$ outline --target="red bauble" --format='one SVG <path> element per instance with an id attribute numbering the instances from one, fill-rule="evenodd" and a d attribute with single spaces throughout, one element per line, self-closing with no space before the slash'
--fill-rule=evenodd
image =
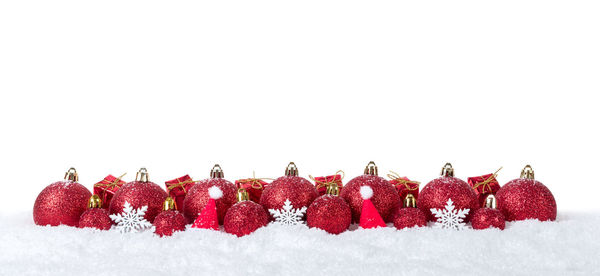
<path id="1" fill-rule="evenodd" d="M 521 178 L 510 181 L 501 188 L 496 194 L 498 208 L 504 215 L 507 221 L 523 220 L 528 219 L 537 219 L 541 221 L 555 220 L 557 213 L 555 198 L 547 187 L 540 182 L 533 179 Z"/>
<path id="2" fill-rule="evenodd" d="M 81 215 L 79 223 L 79 228 L 87 228 L 85 227 L 95 228 L 101 230 L 109 230 L 112 226 L 112 221 L 109 216 L 107 209 L 97 208 L 89 208 Z"/>
<path id="3" fill-rule="evenodd" d="M 486 208 L 480 208 L 473 213 L 471 219 L 472 229 L 486 229 L 492 227 L 499 228 L 497 229 L 503 230 L 505 227 L 505 218 L 503 214 L 498 209 Z"/>
<path id="4" fill-rule="evenodd" d="M 36 199 L 33 209 L 33 218 L 36 225 L 48 225 L 55 226 L 63 224 L 70 226 L 78 226 L 79 219 L 81 215 L 87 208 L 88 200 L 92 194 L 86 187 L 74 181 L 66 181 L 54 182 L 42 190 Z"/>
<path id="5" fill-rule="evenodd" d="M 400 198 L 394 186 L 383 178 L 376 175 L 364 174 L 366 175 L 359 176 L 349 181 L 343 188 L 340 195 L 350 206 L 352 213 L 352 220 L 358 223 L 360 220 L 363 201 L 360 192 L 360 186 L 370 186 L 373 191 L 373 195 L 370 199 L 378 212 L 385 222 L 390 222 L 392 213 L 399 204 Z"/>
<path id="6" fill-rule="evenodd" d="M 239 237 L 250 234 L 259 228 L 267 225 L 269 221 L 269 216 L 263 207 L 257 203 L 248 200 L 244 200 L 233 205 L 227 212 L 224 218 L 224 223 L 223 223 L 225 232 L 235 235 Z"/>
<path id="7" fill-rule="evenodd" d="M 318 228 L 332 234 L 338 234 L 347 230 L 352 220 L 352 215 L 350 207 L 341 197 L 333 195 L 323 195 L 313 201 L 307 210 L 306 214 L 308 226 Z"/>
<path id="8" fill-rule="evenodd" d="M 202 211 L 209 200 L 209 187 L 216 186 L 221 189 L 223 196 L 215 201 L 219 223 L 222 224 L 227 211 L 236 201 L 236 192 L 237 190 L 234 184 L 222 178 L 209 178 L 201 181 L 195 184 L 188 192 L 184 200 L 183 212 L 189 223 L 194 221 Z"/>
<path id="9" fill-rule="evenodd" d="M 109 208 L 109 213 L 112 214 L 122 213 L 126 201 L 135 209 L 147 206 L 147 210 L 145 214 L 144 218 L 150 222 L 153 222 L 155 217 L 161 212 L 163 203 L 168 195 L 160 186 L 148 180 L 147 170 L 143 168 L 138 172 L 138 176 L 135 181 L 127 183 L 117 190 L 112 199 Z"/>
<path id="10" fill-rule="evenodd" d="M 283 176 L 276 179 L 265 188 L 261 196 L 260 203 L 265 209 L 281 209 L 285 201 L 289 199 L 294 208 L 308 207 L 318 196 L 316 188 L 306 179 L 298 176 L 297 170 L 294 164 L 291 162 L 286 171 L 286 176 Z M 270 217 L 272 219 L 271 214 Z"/>
<path id="11" fill-rule="evenodd" d="M 418 227 L 422 227 L 427 225 L 427 219 L 425 215 L 419 208 L 406 207 L 404 208 L 397 208 L 395 212 L 393 213 L 392 217 L 392 221 L 394 225 L 398 230 L 406 228 Z"/>
<path id="12" fill-rule="evenodd" d="M 167 210 L 163 211 L 157 215 L 153 223 L 155 227 L 155 233 L 160 236 L 170 236 L 176 231 L 184 231 L 187 221 L 183 214 L 178 211 L 174 210 Z"/>

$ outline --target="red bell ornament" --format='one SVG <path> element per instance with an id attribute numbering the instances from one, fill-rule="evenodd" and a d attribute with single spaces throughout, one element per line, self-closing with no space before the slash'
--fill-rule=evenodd
<path id="1" fill-rule="evenodd" d="M 161 212 L 163 203 L 168 195 L 159 185 L 149 181 L 149 175 L 146 168 L 141 168 L 136 175 L 136 180 L 128 183 L 119 188 L 114 195 L 109 206 L 109 214 L 119 214 L 123 212 L 124 205 L 127 201 L 135 210 L 147 205 L 147 209 L 144 218 L 150 222 L 153 222 L 156 216 Z"/>
<path id="2" fill-rule="evenodd" d="M 225 179 L 222 168 L 217 163 L 212 169 L 210 173 L 210 178 L 199 181 L 190 188 L 183 202 L 183 212 L 189 224 L 190 223 L 194 222 L 198 216 L 203 210 L 210 198 L 209 193 L 209 188 L 215 186 L 219 187 L 222 192 L 222 196 L 215 201 L 219 224 L 223 223 L 226 212 L 232 205 L 236 203 L 236 196 L 237 188 L 233 183 Z"/>
<path id="3" fill-rule="evenodd" d="M 224 228 L 225 232 L 235 235 L 239 237 L 250 234 L 260 228 L 267 225 L 269 221 L 269 217 L 265 209 L 261 205 L 250 200 L 248 192 L 241 187 L 237 192 L 238 203 L 234 204 L 227 212 L 224 219 Z"/>
<path id="4" fill-rule="evenodd" d="M 312 227 L 324 230 L 331 234 L 338 234 L 347 230 L 352 220 L 351 210 L 349 206 L 339 195 L 340 186 L 334 182 L 332 182 L 326 186 L 326 194 L 319 197 L 311 204 L 307 210 L 306 217 L 307 215 L 307 225 L 312 228 Z"/>
<path id="5" fill-rule="evenodd" d="M 79 225 L 80 228 L 95 228 L 101 230 L 107 230 L 111 229 L 112 225 L 112 221 L 110 218 L 107 210 L 102 208 L 103 207 L 103 203 L 101 199 L 98 195 L 95 194 L 90 197 L 88 204 L 88 209 L 80 216 Z"/>

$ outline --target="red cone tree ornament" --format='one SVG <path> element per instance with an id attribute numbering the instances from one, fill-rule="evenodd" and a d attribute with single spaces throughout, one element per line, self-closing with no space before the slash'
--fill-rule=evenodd
<path id="1" fill-rule="evenodd" d="M 101 230 L 109 230 L 112 226 L 112 221 L 110 218 L 107 210 L 102 208 L 103 206 L 102 201 L 98 195 L 95 194 L 90 197 L 88 204 L 88 209 L 80 216 L 79 227 L 82 228 L 95 228 Z"/>
<path id="2" fill-rule="evenodd" d="M 503 230 L 505 227 L 505 218 L 501 211 L 497 210 L 497 202 L 495 196 L 490 194 L 486 199 L 483 207 L 475 211 L 472 216 L 471 220 L 472 228 L 475 229 L 485 229 L 493 227 Z"/>
<path id="3" fill-rule="evenodd" d="M 365 169 L 364 174 L 349 181 L 342 190 L 340 195 L 349 205 L 351 209 L 353 221 L 358 223 L 360 221 L 363 203 L 363 199 L 360 193 L 361 186 L 367 186 L 371 187 L 373 191 L 373 195 L 370 200 L 386 223 L 387 222 L 391 221 L 391 215 L 400 202 L 400 198 L 394 186 L 385 179 L 378 176 L 378 168 L 372 160 Z"/>
<path id="4" fill-rule="evenodd" d="M 417 208 L 416 203 L 415 197 L 411 194 L 407 194 L 404 200 L 404 208 L 397 208 L 392 217 L 392 221 L 395 227 L 399 230 L 406 228 L 419 227 L 423 227 L 427 225 L 427 220 L 425 215 L 421 209 Z"/>
<path id="5" fill-rule="evenodd" d="M 359 226 L 365 229 L 380 227 L 387 227 L 384 221 L 376 209 L 371 200 L 373 193 L 373 189 L 369 186 L 360 186 L 360 193 L 363 201 Z"/>
<path id="6" fill-rule="evenodd" d="M 429 221 L 434 221 L 435 219 L 430 210 L 432 208 L 443 210 L 450 198 L 454 203 L 455 209 L 471 209 L 465 219 L 465 222 L 469 221 L 471 216 L 475 210 L 480 208 L 476 192 L 464 181 L 458 178 L 454 177 L 454 171 L 450 163 L 447 163 L 442 169 L 441 177 L 438 178 L 431 181 L 423 188 L 419 194 L 419 202 L 418 206 L 426 216 Z"/>
<path id="7" fill-rule="evenodd" d="M 224 219 L 224 228 L 225 232 L 235 235 L 239 237 L 247 235 L 268 224 L 269 220 L 269 216 L 265 210 L 261 205 L 250 200 L 248 192 L 241 187 L 237 192 L 238 203 L 234 204 L 227 212 Z"/>
<path id="8" fill-rule="evenodd" d="M 163 204 L 163 211 L 157 215 L 153 223 L 155 227 L 155 233 L 160 236 L 171 236 L 174 232 L 179 231 L 184 231 L 186 224 L 186 219 L 183 214 L 176 210 L 176 204 L 175 200 L 171 197 L 167 197 Z"/>
<path id="9" fill-rule="evenodd" d="M 285 175 L 276 179 L 266 187 L 261 196 L 260 203 L 265 209 L 280 209 L 288 198 L 295 209 L 296 208 L 308 207 L 316 199 L 318 195 L 316 188 L 306 179 L 298 176 L 298 170 L 296 166 L 292 161 L 285 170 Z"/>
<path id="10" fill-rule="evenodd" d="M 149 181 L 149 175 L 146 168 L 141 168 L 136 175 L 136 180 L 123 185 L 114 195 L 109 206 L 109 214 L 119 214 L 122 213 L 126 201 L 135 209 L 147 206 L 147 210 L 145 214 L 144 218 L 150 222 L 153 222 L 155 217 L 161 212 L 163 203 L 168 195 L 159 185 Z"/>
<path id="11" fill-rule="evenodd" d="M 520 179 L 515 179 L 505 184 L 496 194 L 498 204 L 498 208 L 504 215 L 507 221 L 523 220 L 528 219 L 537 219 L 541 221 L 552 221 L 556 219 L 557 209 L 555 198 L 547 187 L 540 182 L 534 179 L 534 172 L 529 164 L 522 170 Z"/>
<path id="12" fill-rule="evenodd" d="M 77 172 L 74 168 L 70 168 L 65 174 L 64 181 L 59 181 L 52 184 L 43 189 L 37 197 L 33 209 L 33 218 L 36 225 L 48 225 L 55 226 L 60 225 L 77 226 L 81 215 L 86 209 L 88 201 L 92 194 L 87 188 L 77 182 L 78 178 Z"/>
<path id="13" fill-rule="evenodd" d="M 350 207 L 342 198 L 338 196 L 340 188 L 337 182 L 332 182 L 327 185 L 326 194 L 319 197 L 311 204 L 307 210 L 306 217 L 307 215 L 307 225 L 312 228 L 313 227 L 321 229 L 331 234 L 338 234 L 347 230 L 352 220 L 352 216 Z"/>
<path id="14" fill-rule="evenodd" d="M 203 210 L 210 199 L 209 192 L 209 188 L 215 186 L 219 187 L 223 194 L 223 196 L 215 201 L 219 223 L 223 223 L 226 212 L 236 201 L 236 194 L 237 190 L 234 184 L 224 179 L 224 173 L 220 166 L 217 163 L 212 169 L 210 173 L 210 178 L 199 181 L 189 190 L 184 200 L 183 212 L 188 222 L 189 223 L 194 222 L 198 216 Z"/>
<path id="15" fill-rule="evenodd" d="M 208 189 L 209 199 L 207 203 L 204 207 L 202 211 L 196 219 L 192 225 L 192 228 L 219 230 L 219 224 L 218 217 L 217 213 L 216 200 L 220 199 L 223 195 L 222 190 L 217 186 L 213 186 Z"/>

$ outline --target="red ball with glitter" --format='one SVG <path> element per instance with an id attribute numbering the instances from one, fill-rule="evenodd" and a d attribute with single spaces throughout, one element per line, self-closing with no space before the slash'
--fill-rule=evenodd
<path id="1" fill-rule="evenodd" d="M 234 184 L 224 179 L 224 175 L 221 168 L 217 163 L 210 172 L 211 178 L 200 181 L 193 186 L 188 192 L 184 200 L 183 213 L 186 218 L 188 223 L 192 223 L 202 211 L 208 202 L 210 197 L 209 194 L 209 188 L 215 186 L 219 187 L 223 194 L 220 198 L 215 200 L 219 224 L 223 224 L 224 218 L 227 211 L 232 205 L 236 203 L 236 192 L 237 190 Z"/>
<path id="2" fill-rule="evenodd" d="M 168 195 L 159 185 L 149 181 L 147 170 L 145 168 L 141 168 L 136 175 L 136 181 L 127 183 L 117 190 L 112 199 L 109 206 L 109 214 L 115 214 L 122 213 L 126 201 L 135 209 L 147 206 L 147 210 L 145 214 L 144 218 L 150 222 L 153 222 L 155 217 L 160 213 L 164 201 Z"/>
<path id="3" fill-rule="evenodd" d="M 505 227 L 505 218 L 501 211 L 497 209 L 497 201 L 494 195 L 489 194 L 486 198 L 484 202 L 484 207 L 479 209 L 474 212 L 471 218 L 472 229 L 485 229 L 493 227 L 503 230 Z"/>
<path id="4" fill-rule="evenodd" d="M 298 169 L 292 161 L 286 169 L 285 175 L 276 179 L 267 187 L 266 187 L 261 196 L 260 203 L 265 209 L 281 209 L 285 201 L 289 199 L 294 208 L 308 207 L 318 196 L 316 188 L 306 179 L 298 176 Z M 271 215 L 268 216 L 272 219 Z"/>
<path id="5" fill-rule="evenodd" d="M 98 195 L 94 194 L 90 198 L 88 205 L 89 208 L 81 215 L 79 222 L 79 228 L 95 228 L 101 230 L 109 230 L 112 226 L 112 221 L 110 218 L 107 210 L 102 208 L 102 201 Z"/>
<path id="6" fill-rule="evenodd" d="M 408 194 L 404 201 L 404 207 L 398 207 L 392 216 L 392 221 L 395 227 L 399 230 L 406 228 L 419 227 L 423 227 L 427 225 L 427 220 L 425 214 L 418 208 L 416 208 L 416 199 L 412 194 Z"/>
<path id="7" fill-rule="evenodd" d="M 340 195 L 350 206 L 352 213 L 352 221 L 358 223 L 360 220 L 363 202 L 363 199 L 360 193 L 360 186 L 370 186 L 374 192 L 370 199 L 378 212 L 385 222 L 390 222 L 392 213 L 400 205 L 400 198 L 394 186 L 385 179 L 376 175 L 378 174 L 377 167 L 374 162 L 370 162 L 365 169 L 365 174 L 357 177 L 349 181 L 343 188 Z"/>
<path id="8" fill-rule="evenodd" d="M 557 214 L 557 208 L 555 198 L 549 189 L 540 182 L 534 179 L 534 171 L 528 164 L 521 173 L 521 178 L 510 181 L 501 188 L 496 194 L 498 204 L 498 208 L 504 215 L 507 221 L 523 220 L 530 219 L 537 219 L 541 221 L 555 221 Z"/>
<path id="9" fill-rule="evenodd" d="M 442 170 L 442 177 L 432 180 L 423 188 L 419 194 L 419 202 L 418 206 L 424 213 L 429 221 L 434 221 L 435 219 L 430 210 L 431 208 L 444 209 L 448 199 L 452 200 L 456 209 L 471 209 L 465 219 L 465 223 L 469 221 L 471 216 L 475 210 L 480 208 L 477 194 L 466 182 L 458 178 L 454 177 L 454 171 L 450 163 L 447 163 Z"/>
<path id="10" fill-rule="evenodd" d="M 338 196 L 339 192 L 339 187 L 336 183 L 332 183 L 326 187 L 326 194 L 317 198 L 308 208 L 306 214 L 308 226 L 324 230 L 331 234 L 338 234 L 347 230 L 352 220 L 352 215 L 350 207 L 342 198 Z"/>
<path id="11" fill-rule="evenodd" d="M 265 209 L 259 204 L 249 200 L 248 192 L 244 189 L 238 189 L 238 198 L 239 202 L 233 205 L 226 213 L 223 224 L 225 232 L 235 235 L 239 237 L 247 235 L 268 224 L 269 220 L 269 217 Z"/>
<path id="12" fill-rule="evenodd" d="M 175 201 L 172 197 L 167 197 L 163 205 L 163 211 L 157 215 L 153 223 L 155 230 L 155 234 L 156 234 L 162 237 L 165 236 L 171 236 L 174 232 L 179 231 L 184 231 L 187 223 L 185 216 L 180 212 L 176 210 L 175 205 Z"/>
<path id="13" fill-rule="evenodd" d="M 77 182 L 78 178 L 75 168 L 71 168 L 65 175 L 65 181 L 59 181 L 52 184 L 43 189 L 37 197 L 33 209 L 33 217 L 35 224 L 44 226 L 45 225 L 57 226 L 58 225 L 78 226 L 79 220 L 81 215 L 87 208 L 88 200 L 92 194 L 87 188 Z"/>

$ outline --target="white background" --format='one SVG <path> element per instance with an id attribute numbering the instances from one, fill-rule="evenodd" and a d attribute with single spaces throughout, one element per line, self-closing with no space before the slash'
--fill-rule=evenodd
<path id="1" fill-rule="evenodd" d="M 0 1 L 0 170 L 1 176 L 0 213 L 29 212 L 38 193 L 47 185 L 62 178 L 64 171 L 74 165 L 79 171 L 81 183 L 89 188 L 109 173 L 117 175 L 127 172 L 126 180 L 132 180 L 138 167 L 147 166 L 151 179 L 163 186 L 165 181 L 188 173 L 196 179 L 206 178 L 214 162 L 222 165 L 229 180 L 251 176 L 253 170 L 261 177 L 280 177 L 289 161 L 295 161 L 302 176 L 331 174 L 342 168 L 349 179 L 361 173 L 368 160 L 376 160 L 382 176 L 390 169 L 425 183 L 437 176 L 444 162 L 452 162 L 459 178 L 491 173 L 501 166 L 500 183 L 516 178 L 524 164 L 532 164 L 538 178 L 556 195 L 559 211 L 598 209 L 600 137 L 597 94 L 600 90 L 600 3 L 594 1 L 307 1 Z"/>

